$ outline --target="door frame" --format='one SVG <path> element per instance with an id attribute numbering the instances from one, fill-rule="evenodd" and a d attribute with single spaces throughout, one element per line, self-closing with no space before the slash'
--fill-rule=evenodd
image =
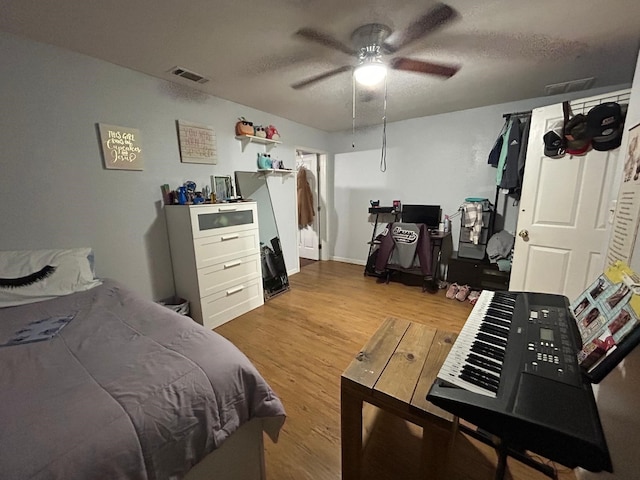
<path id="1" fill-rule="evenodd" d="M 296 166 L 297 164 L 297 158 L 299 153 L 304 154 L 315 154 L 317 158 L 318 169 L 317 173 L 318 189 L 318 204 L 315 209 L 318 219 L 318 230 L 319 260 L 321 261 L 330 259 L 328 239 L 330 238 L 330 228 L 328 216 L 328 201 L 329 197 L 328 184 L 328 153 L 325 151 L 307 147 L 295 146 Z M 296 190 L 296 216 L 295 223 L 297 227 L 297 220 L 298 210 L 297 187 Z M 320 212 L 316 209 L 320 205 Z"/>

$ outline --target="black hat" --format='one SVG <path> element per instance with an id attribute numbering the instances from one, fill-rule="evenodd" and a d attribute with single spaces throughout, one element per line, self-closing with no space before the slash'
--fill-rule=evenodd
<path id="1" fill-rule="evenodd" d="M 592 144 L 594 149 L 600 151 L 606 151 L 614 149 L 620 146 L 622 138 L 624 120 L 621 107 L 617 102 L 606 102 L 592 108 L 588 113 L 588 123 L 592 136 Z"/>
<path id="2" fill-rule="evenodd" d="M 562 136 L 563 125 L 564 121 L 559 121 L 554 123 L 548 131 L 544 134 L 543 139 L 545 145 L 544 150 L 544 155 L 553 158 L 560 158 L 564 156 L 565 152 L 565 142 Z"/>
<path id="3" fill-rule="evenodd" d="M 591 137 L 586 115 L 578 114 L 571 118 L 567 123 L 565 127 L 566 153 L 573 155 L 584 155 L 591 149 Z"/>

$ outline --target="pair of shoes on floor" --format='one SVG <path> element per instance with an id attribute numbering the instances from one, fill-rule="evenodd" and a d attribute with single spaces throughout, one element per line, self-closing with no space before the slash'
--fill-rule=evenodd
<path id="1" fill-rule="evenodd" d="M 458 291 L 455 296 L 456 299 L 461 302 L 466 300 L 471 290 L 470 289 L 469 285 L 464 285 L 459 287 Z"/>
<path id="2" fill-rule="evenodd" d="M 459 285 L 456 283 L 452 283 L 446 293 L 445 296 L 450 299 L 456 299 L 460 301 L 464 301 L 467 297 L 470 291 L 470 287 L 467 285 Z"/>
<path id="3" fill-rule="evenodd" d="M 480 296 L 481 292 L 482 291 L 472 290 L 469 294 L 467 298 L 468 301 L 474 306 Z"/>
<path id="4" fill-rule="evenodd" d="M 457 283 L 452 283 L 449 287 L 445 295 L 447 299 L 454 299 L 457 293 L 458 293 L 459 287 Z"/>

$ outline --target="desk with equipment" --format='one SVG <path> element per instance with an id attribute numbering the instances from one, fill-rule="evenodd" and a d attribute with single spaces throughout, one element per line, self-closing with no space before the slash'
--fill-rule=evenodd
<path id="1" fill-rule="evenodd" d="M 399 272 L 423 276 L 422 288 L 426 291 L 430 282 L 434 287 L 438 278 L 442 258 L 442 246 L 446 238 L 450 236 L 450 232 L 440 230 L 441 209 L 439 205 L 403 205 L 402 210 L 398 211 L 393 207 L 369 207 L 369 213 L 375 217 L 365 274 L 385 278 L 388 283 L 393 273 Z M 388 222 L 383 232 L 377 233 L 380 214 L 388 214 L 393 215 L 393 222 Z"/>

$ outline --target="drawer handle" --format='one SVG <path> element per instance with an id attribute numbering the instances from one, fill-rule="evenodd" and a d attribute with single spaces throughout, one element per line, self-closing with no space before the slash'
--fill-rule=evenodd
<path id="1" fill-rule="evenodd" d="M 242 264 L 242 262 L 243 261 L 239 260 L 231 263 L 224 264 L 224 269 L 231 268 Z"/>
<path id="2" fill-rule="evenodd" d="M 235 234 L 233 235 L 222 236 L 221 238 L 221 241 L 225 241 L 239 238 L 239 234 Z"/>
<path id="3" fill-rule="evenodd" d="M 227 296 L 237 293 L 241 292 L 245 288 L 242 284 L 241 286 L 239 286 L 229 290 L 226 291 Z"/>
<path id="4" fill-rule="evenodd" d="M 219 212 L 233 212 L 237 210 L 237 207 L 219 207 Z"/>

